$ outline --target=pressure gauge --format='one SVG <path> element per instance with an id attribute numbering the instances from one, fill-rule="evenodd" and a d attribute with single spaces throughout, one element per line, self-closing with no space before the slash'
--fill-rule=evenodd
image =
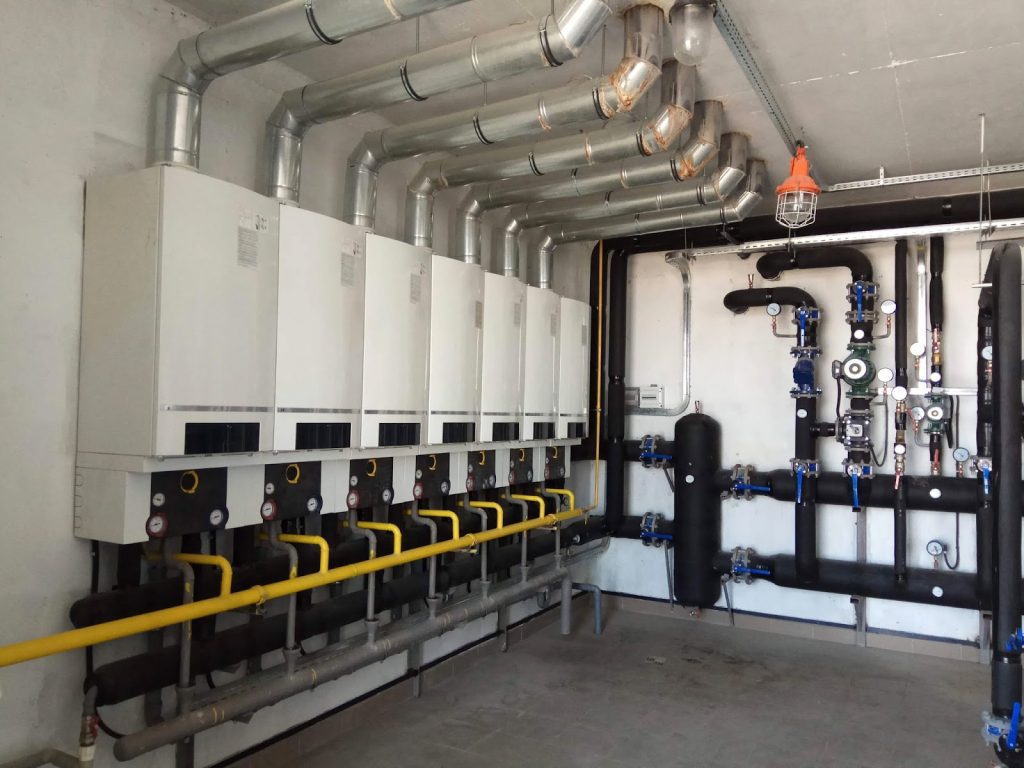
<path id="1" fill-rule="evenodd" d="M 413 487 L 413 495 L 414 499 L 418 500 L 423 497 L 424 490 L 424 486 L 422 482 L 416 482 Z"/>
<path id="2" fill-rule="evenodd" d="M 888 368 L 883 368 L 878 370 L 877 375 L 878 380 L 882 382 L 883 384 L 887 384 L 894 380 L 895 376 L 894 372 Z"/>
<path id="3" fill-rule="evenodd" d="M 385 488 L 381 493 L 381 499 L 384 504 L 390 504 L 393 499 L 394 494 L 392 488 Z"/>
<path id="4" fill-rule="evenodd" d="M 165 504 L 166 500 L 165 493 L 158 492 L 153 495 L 151 503 L 155 507 L 161 507 Z"/>
<path id="5" fill-rule="evenodd" d="M 359 480 L 358 476 L 354 474 L 350 476 L 350 487 L 355 487 L 359 484 Z"/>
<path id="6" fill-rule="evenodd" d="M 450 482 L 447 480 L 443 480 L 440 485 L 440 490 L 443 495 L 448 495 L 450 488 Z"/>
<path id="7" fill-rule="evenodd" d="M 922 357 L 925 353 L 926 349 L 924 344 L 920 342 L 915 342 L 910 345 L 910 354 L 915 357 Z"/>
<path id="8" fill-rule="evenodd" d="M 265 486 L 265 495 L 269 496 L 274 494 L 276 489 L 274 483 L 268 482 Z"/>
<path id="9" fill-rule="evenodd" d="M 968 449 L 961 446 L 954 449 L 952 456 L 956 462 L 961 463 L 967 462 L 970 458 L 970 453 Z"/>
<path id="10" fill-rule="evenodd" d="M 946 552 L 946 546 L 942 542 L 933 539 L 926 544 L 927 553 L 933 557 L 938 557 Z"/>
<path id="11" fill-rule="evenodd" d="M 991 345 L 987 345 L 981 349 L 981 356 L 984 360 L 991 361 L 993 358 L 993 350 Z"/>
<path id="12" fill-rule="evenodd" d="M 261 518 L 265 521 L 272 521 L 277 517 L 278 511 L 277 503 L 273 500 L 267 500 L 261 505 L 260 512 Z"/>
<path id="13" fill-rule="evenodd" d="M 776 302 L 771 302 L 766 307 L 766 311 L 769 316 L 774 317 L 778 316 L 781 312 L 782 309 L 780 304 Z"/>
<path id="14" fill-rule="evenodd" d="M 916 421 L 922 421 L 925 416 L 925 409 L 921 406 L 914 406 L 911 410 L 911 414 L 912 418 Z"/>
<path id="15" fill-rule="evenodd" d="M 885 315 L 893 315 L 897 310 L 897 305 L 895 301 L 890 299 L 887 299 L 882 302 L 880 306 L 880 311 Z"/>
<path id="16" fill-rule="evenodd" d="M 907 446 L 903 443 L 896 443 L 893 448 L 894 454 L 900 456 L 905 455 L 907 450 Z"/>
<path id="17" fill-rule="evenodd" d="M 307 499 L 306 506 L 308 512 L 312 514 L 318 513 L 321 509 L 323 504 L 321 496 L 312 496 Z"/>
<path id="18" fill-rule="evenodd" d="M 346 501 L 347 505 L 349 509 L 354 509 L 358 508 L 360 501 L 360 495 L 357 490 L 352 490 L 347 494 Z"/>
<path id="19" fill-rule="evenodd" d="M 216 508 L 209 513 L 209 523 L 211 527 L 216 528 L 222 527 L 226 520 L 226 515 L 223 509 Z"/>
<path id="20" fill-rule="evenodd" d="M 900 402 L 904 401 L 908 396 L 908 391 L 906 387 L 902 386 L 895 386 L 892 391 L 892 396 L 895 401 Z"/>
<path id="21" fill-rule="evenodd" d="M 418 479 L 422 479 L 423 475 L 423 473 L 422 469 L 418 468 L 417 468 L 415 472 L 415 477 Z"/>
<path id="22" fill-rule="evenodd" d="M 167 533 L 168 523 L 166 516 L 161 513 L 149 517 L 146 524 L 146 530 L 148 535 L 152 538 L 161 538 Z"/>

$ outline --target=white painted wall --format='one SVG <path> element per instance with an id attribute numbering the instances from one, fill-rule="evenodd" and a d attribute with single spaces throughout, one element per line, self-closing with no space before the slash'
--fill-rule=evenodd
<path id="1" fill-rule="evenodd" d="M 116 174 L 144 166 L 150 86 L 179 39 L 201 30 L 203 24 L 162 0 L 5 0 L 0 28 L 0 64 L 5 86 L 0 103 L 0 144 L 3 148 L 4 176 L 0 189 L 0 420 L 4 437 L 0 449 L 0 492 L 6 503 L 4 534 L 0 539 L 0 645 L 68 629 L 67 608 L 89 590 L 89 545 L 72 537 L 84 180 L 92 176 Z M 265 121 L 283 91 L 308 81 L 281 63 L 271 63 L 225 77 L 213 84 L 204 98 L 201 172 L 252 188 L 256 180 Z M 0 763 L 50 745 L 75 750 L 84 666 L 80 651 L 0 670 Z M 197 739 L 198 762 L 208 765 L 405 673 L 404 657 L 399 657 L 260 713 L 249 727 L 232 724 Z M 365 131 L 384 125 L 378 117 L 366 115 L 311 130 L 305 142 L 302 206 L 331 216 L 339 213 L 346 156 Z M 419 166 L 416 160 L 390 164 L 381 172 L 377 230 L 383 235 L 400 237 L 405 184 Z M 140 702 L 128 702 L 105 713 L 112 726 L 128 731 L 141 725 Z M 489 631 L 486 620 L 455 637 L 434 643 L 439 654 Z M 97 665 L 140 646 L 138 639 L 97 649 Z M 452 194 L 438 202 L 439 249 L 443 249 Z M 173 765 L 173 751 L 164 749 L 134 764 L 157 766 Z M 103 737 L 97 765 L 111 765 L 110 740 Z"/>
<path id="2" fill-rule="evenodd" d="M 723 467 L 747 462 L 762 470 L 785 468 L 793 454 L 793 403 L 788 393 L 791 386 L 790 340 L 772 337 L 768 316 L 757 308 L 735 317 L 721 305 L 726 292 L 747 287 L 747 274 L 754 274 L 754 286 L 793 285 L 809 291 L 824 311 L 818 379 L 824 391 L 819 407 L 819 420 L 834 418 L 835 388 L 829 369 L 830 360 L 844 358 L 849 329 L 843 319 L 848 269 L 785 273 L 778 283 L 767 283 L 756 274 L 755 261 L 727 256 L 700 260 L 691 266 L 693 291 L 692 326 L 692 395 L 723 427 Z M 678 305 L 671 303 L 678 277 L 660 253 L 633 257 L 630 266 L 627 385 L 665 383 L 667 403 L 677 400 L 671 375 L 678 363 L 681 327 Z M 977 298 L 978 260 L 975 235 L 965 234 L 946 237 L 945 288 L 944 377 L 948 387 L 974 387 Z M 761 497 L 749 502 L 728 500 L 723 503 L 723 549 L 748 545 L 763 554 L 793 554 L 793 505 Z M 767 614 L 853 625 L 855 616 L 848 597 L 780 588 L 764 581 L 733 588 L 736 608 Z M 665 599 L 667 591 L 662 554 L 635 541 L 615 540 L 607 555 L 594 563 L 590 577 L 606 589 Z M 974 641 L 978 634 L 978 612 L 869 599 L 867 617 L 872 628 Z M 819 551 L 821 557 L 852 560 L 856 557 L 855 516 L 847 507 L 819 506 Z M 673 517 L 671 496 L 663 474 L 631 463 L 627 468 L 628 514 L 655 511 Z M 919 568 L 934 567 L 924 545 L 934 537 L 953 545 L 955 520 L 950 513 L 912 511 L 909 516 L 908 565 Z M 892 510 L 877 508 L 867 512 L 868 561 L 892 564 Z M 872 260 L 883 298 L 893 297 L 893 245 L 879 244 L 862 248 Z M 627 440 L 652 433 L 672 439 L 674 418 L 628 417 Z M 961 515 L 961 573 L 975 571 L 974 515 Z M 975 403 L 972 396 L 961 399 L 961 444 L 975 452 Z M 839 471 L 845 452 L 835 439 L 818 442 L 824 471 Z M 591 498 L 591 467 L 578 462 L 573 468 L 573 482 L 584 500 Z M 919 475 L 928 473 L 927 450 L 910 446 L 907 472 Z M 879 341 L 874 359 L 878 367 L 894 367 L 892 337 Z M 881 454 L 883 412 L 877 408 L 873 434 Z M 951 476 L 956 467 L 946 451 L 943 471 Z M 784 310 L 779 330 L 788 331 L 789 311 Z M 892 451 L 881 472 L 892 474 Z"/>

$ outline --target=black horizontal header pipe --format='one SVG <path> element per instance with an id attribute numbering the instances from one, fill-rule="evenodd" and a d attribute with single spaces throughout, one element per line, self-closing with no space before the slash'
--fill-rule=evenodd
<path id="1" fill-rule="evenodd" d="M 815 307 L 819 306 L 810 294 L 799 288 L 785 286 L 774 288 L 764 288 L 735 290 L 726 294 L 723 300 L 724 306 L 735 314 L 745 313 L 750 307 L 765 307 L 773 303 L 785 306 L 803 307 Z"/>
<path id="2" fill-rule="evenodd" d="M 784 271 L 796 269 L 817 269 L 839 267 L 849 268 L 853 280 L 871 281 L 873 277 L 873 269 L 869 259 L 860 251 L 852 247 L 836 246 L 830 247 L 811 248 L 793 251 L 785 250 L 766 254 L 757 261 L 757 270 L 764 279 L 777 279 Z"/>
<path id="3" fill-rule="evenodd" d="M 974 479 L 904 475 L 900 482 L 905 486 L 908 508 L 925 511 L 957 512 L 974 515 L 978 505 L 978 484 Z M 841 472 L 824 472 L 818 477 L 816 501 L 820 504 L 852 506 L 852 487 L 850 478 Z M 892 508 L 895 498 L 895 477 L 879 474 L 868 479 L 862 478 L 859 485 L 859 501 L 863 507 Z M 788 468 L 765 472 L 751 472 L 750 484 L 771 487 L 770 497 L 776 500 L 790 502 L 796 499 L 796 479 Z M 715 480 L 718 491 L 725 492 L 732 488 L 731 470 L 722 470 L 716 474 Z M 940 494 L 933 498 L 935 490 Z"/>

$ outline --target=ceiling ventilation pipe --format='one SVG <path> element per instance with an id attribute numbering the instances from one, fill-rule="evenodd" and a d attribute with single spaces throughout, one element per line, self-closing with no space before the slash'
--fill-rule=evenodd
<path id="1" fill-rule="evenodd" d="M 647 74 L 647 61 L 638 58 L 627 43 L 626 51 L 614 73 L 584 84 L 574 84 L 466 110 L 453 114 L 367 133 L 349 156 L 346 178 L 346 192 L 342 219 L 348 223 L 372 228 L 374 224 L 377 180 L 380 167 L 385 163 L 430 151 L 450 150 L 479 145 L 489 145 L 515 138 L 546 133 L 559 126 L 591 120 L 608 120 L 618 114 L 629 111 L 635 103 L 640 70 Z M 662 110 L 663 119 L 653 125 L 656 129 L 668 122 L 667 131 L 677 130 L 679 104 L 691 111 L 695 82 L 695 68 L 689 67 L 678 73 L 674 80 L 678 94 L 668 100 Z M 663 71 L 663 84 L 667 81 L 667 64 Z"/>
<path id="2" fill-rule="evenodd" d="M 608 163 L 572 169 L 568 173 L 538 177 L 523 177 L 472 186 L 460 204 L 456 215 L 457 229 L 455 241 L 462 253 L 463 260 L 473 264 L 480 261 L 480 230 L 483 214 L 488 210 L 538 200 L 579 197 L 615 189 L 627 189 L 661 182 L 680 181 L 697 176 L 718 151 L 723 114 L 722 103 L 714 101 L 702 101 L 695 105 L 689 139 L 669 156 L 632 156 L 618 163 Z M 518 235 L 520 228 L 514 218 L 510 223 L 514 231 L 502 243 L 503 252 L 510 248 L 514 251 L 506 257 L 517 262 Z M 512 263 L 513 273 L 506 271 L 506 275 L 515 274 L 516 264 Z"/>
<path id="3" fill-rule="evenodd" d="M 705 180 L 691 180 L 684 184 L 674 181 L 631 189 L 614 191 L 571 199 L 538 201 L 515 209 L 513 215 L 521 229 L 534 228 L 559 222 L 563 223 L 629 214 L 716 205 L 720 206 L 746 176 L 748 140 L 744 134 L 730 133 L 722 137 L 717 171 Z M 663 165 L 671 167 L 671 159 L 662 161 Z"/>
<path id="4" fill-rule="evenodd" d="M 748 162 L 745 188 L 724 205 L 705 209 L 676 209 L 550 226 L 543 230 L 543 237 L 535 249 L 537 283 L 539 287 L 550 287 L 554 250 L 561 243 L 639 235 L 704 226 L 714 226 L 737 222 L 749 216 L 761 201 L 766 182 L 766 168 L 763 160 L 753 159 Z"/>
<path id="5" fill-rule="evenodd" d="M 332 45 L 354 35 L 460 3 L 466 0 L 291 0 L 282 4 L 205 31 L 180 41 L 173 54 L 160 72 L 153 95 L 148 159 L 149 165 L 166 164 L 198 167 L 202 96 L 208 86 L 222 75 L 324 44 Z"/>
<path id="6" fill-rule="evenodd" d="M 382 65 L 291 90 L 284 94 L 267 122 L 266 163 L 266 194 L 284 201 L 297 202 L 299 194 L 302 139 L 312 125 L 339 119 L 361 112 L 407 101 L 422 101 L 431 96 L 470 85 L 497 80 L 537 68 L 557 66 L 576 57 L 581 49 L 601 29 L 611 12 L 604 0 L 575 0 L 557 19 L 547 16 L 536 28 L 520 25 L 455 42 L 435 49 L 397 59 Z"/>
<path id="7" fill-rule="evenodd" d="M 664 150 L 673 143 L 692 116 L 693 90 L 693 70 L 686 67 L 680 74 L 672 63 L 665 74 L 682 75 L 668 78 L 672 83 L 674 99 L 638 129 L 631 126 L 588 132 L 557 139 L 548 139 L 528 145 L 480 151 L 427 163 L 410 183 L 407 191 L 405 240 L 413 245 L 428 246 L 432 244 L 432 214 L 434 197 L 439 190 L 480 181 L 536 175 L 619 158 L 636 153 L 648 155 Z M 626 56 L 633 62 L 628 77 L 622 80 L 621 110 L 626 111 L 640 99 L 655 82 L 661 70 L 662 11 L 655 6 L 641 5 L 626 12 Z"/>

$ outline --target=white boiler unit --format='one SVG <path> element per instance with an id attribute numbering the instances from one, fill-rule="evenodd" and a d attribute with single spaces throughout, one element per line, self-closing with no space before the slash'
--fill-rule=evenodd
<path id="1" fill-rule="evenodd" d="M 335 449 L 358 445 L 359 412 L 362 393 L 362 361 L 366 231 L 326 216 L 287 205 L 280 207 L 280 265 L 278 302 L 276 411 L 274 435 L 274 450 Z"/>
<path id="2" fill-rule="evenodd" d="M 519 440 L 521 427 L 526 300 L 526 284 L 516 278 L 488 273 L 484 274 L 484 309 L 480 408 L 480 428 L 478 440 L 485 441 Z"/>
<path id="3" fill-rule="evenodd" d="M 559 354 L 558 417 L 557 438 L 586 438 L 589 401 L 590 335 L 591 308 L 582 302 L 562 297 L 560 309 L 560 335 Z"/>
<path id="4" fill-rule="evenodd" d="M 368 233 L 366 237 L 366 261 L 363 348 L 362 412 L 360 442 L 365 447 L 416 445 L 424 443 L 426 422 L 430 312 L 430 278 L 431 254 L 429 250 Z"/>
<path id="5" fill-rule="evenodd" d="M 244 188 L 182 168 L 154 167 L 124 175 L 90 181 L 86 189 L 79 436 L 79 452 L 146 456 L 249 452 L 272 449 L 273 440 L 278 252 L 278 203 Z"/>
<path id="6" fill-rule="evenodd" d="M 525 346 L 523 375 L 523 414 L 520 440 L 550 439 L 555 437 L 558 407 L 559 349 L 560 334 L 559 329 L 560 297 L 551 290 L 528 286 L 526 297 Z"/>
<path id="7" fill-rule="evenodd" d="M 484 318 L 484 273 L 481 267 L 435 254 L 432 258 L 428 419 L 427 442 L 433 444 L 472 442 L 477 439 L 481 361 L 482 330 Z"/>

